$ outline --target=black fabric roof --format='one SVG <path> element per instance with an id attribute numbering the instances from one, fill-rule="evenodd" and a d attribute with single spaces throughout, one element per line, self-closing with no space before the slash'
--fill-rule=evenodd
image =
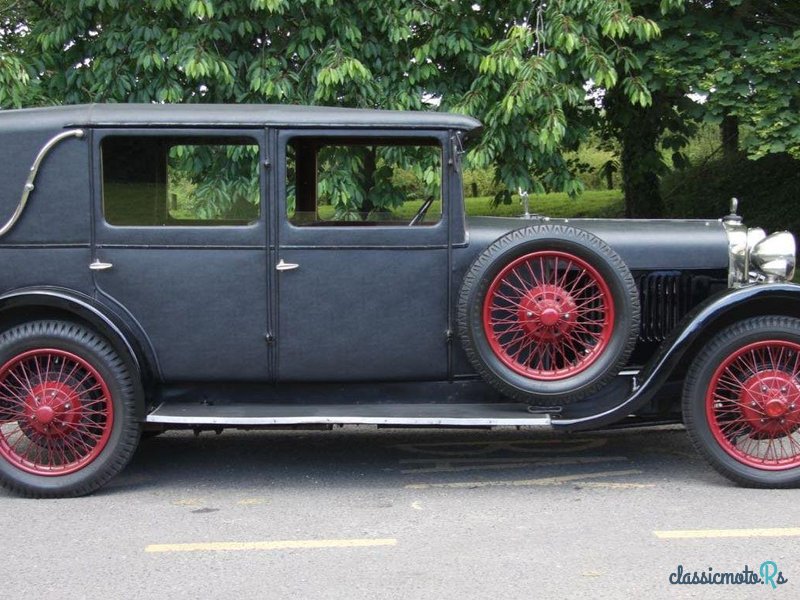
<path id="1" fill-rule="evenodd" d="M 45 122 L 55 125 L 60 122 L 62 127 L 77 126 L 128 126 L 141 127 L 174 125 L 206 127 L 215 126 L 250 127 L 271 126 L 304 127 L 344 127 L 434 129 L 454 129 L 469 131 L 479 128 L 480 122 L 470 117 L 456 114 L 430 111 L 403 111 L 281 105 L 233 104 L 87 104 L 16 110 L 0 110 L 0 128 L 11 119 L 18 128 L 20 120 Z"/>

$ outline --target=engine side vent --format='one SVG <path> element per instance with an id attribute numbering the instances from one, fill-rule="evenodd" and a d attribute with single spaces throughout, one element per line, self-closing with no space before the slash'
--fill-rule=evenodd
<path id="1" fill-rule="evenodd" d="M 641 321 L 640 340 L 646 342 L 659 342 L 664 340 L 681 319 L 694 305 L 693 278 L 691 274 L 678 271 L 660 271 L 647 274 L 640 278 L 639 283 L 641 310 Z"/>

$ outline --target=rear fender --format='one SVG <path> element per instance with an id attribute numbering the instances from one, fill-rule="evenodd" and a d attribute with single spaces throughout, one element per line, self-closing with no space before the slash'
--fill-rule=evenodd
<path id="1" fill-rule="evenodd" d="M 19 289 L 0 295 L 0 328 L 5 329 L 20 323 L 37 319 L 65 318 L 86 324 L 105 337 L 128 365 L 134 377 L 140 404 L 139 416 L 143 418 L 145 391 L 152 383 L 159 379 L 157 360 L 147 338 L 139 328 L 126 322 L 111 309 L 79 291 L 53 287 L 40 287 Z"/>

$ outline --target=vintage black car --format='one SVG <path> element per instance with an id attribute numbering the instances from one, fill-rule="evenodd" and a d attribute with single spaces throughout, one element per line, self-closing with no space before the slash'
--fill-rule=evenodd
<path id="1" fill-rule="evenodd" d="M 800 483 L 800 288 L 792 284 L 796 248 L 792 234 L 745 227 L 735 211 L 722 219 L 661 221 L 465 217 L 461 163 L 465 147 L 481 126 L 475 119 L 453 114 L 281 106 L 149 105 L 93 105 L 0 111 L 0 481 L 9 491 L 38 498 L 92 493 L 127 464 L 141 437 L 172 428 L 206 429 L 367 424 L 382 426 L 548 427 L 568 431 L 613 426 L 684 422 L 697 449 L 724 475 L 744 485 L 786 487 Z"/>

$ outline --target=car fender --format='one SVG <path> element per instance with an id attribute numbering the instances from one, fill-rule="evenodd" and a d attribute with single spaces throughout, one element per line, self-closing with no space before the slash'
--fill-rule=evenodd
<path id="1" fill-rule="evenodd" d="M 689 312 L 672 332 L 634 380 L 633 390 L 623 401 L 597 413 L 572 418 L 566 413 L 563 418 L 554 418 L 551 425 L 555 428 L 569 430 L 582 430 L 603 427 L 622 420 L 649 402 L 675 372 L 685 366 L 684 361 L 695 355 L 711 337 L 732 323 L 755 316 L 764 315 L 779 315 L 800 317 L 800 285 L 788 283 L 754 284 L 743 288 L 729 289 L 712 296 Z"/>
<path id="2" fill-rule="evenodd" d="M 144 405 L 145 389 L 150 382 L 159 377 L 158 363 L 148 339 L 139 328 L 126 322 L 110 308 L 81 292 L 64 288 L 43 286 L 22 288 L 0 295 L 0 322 L 6 317 L 10 317 L 16 322 L 21 322 L 29 318 L 48 318 L 48 309 L 58 311 L 56 318 L 61 314 L 67 314 L 87 323 L 107 339 L 118 353 L 129 365 L 133 372 L 140 403 L 140 416 L 144 417 Z"/>

